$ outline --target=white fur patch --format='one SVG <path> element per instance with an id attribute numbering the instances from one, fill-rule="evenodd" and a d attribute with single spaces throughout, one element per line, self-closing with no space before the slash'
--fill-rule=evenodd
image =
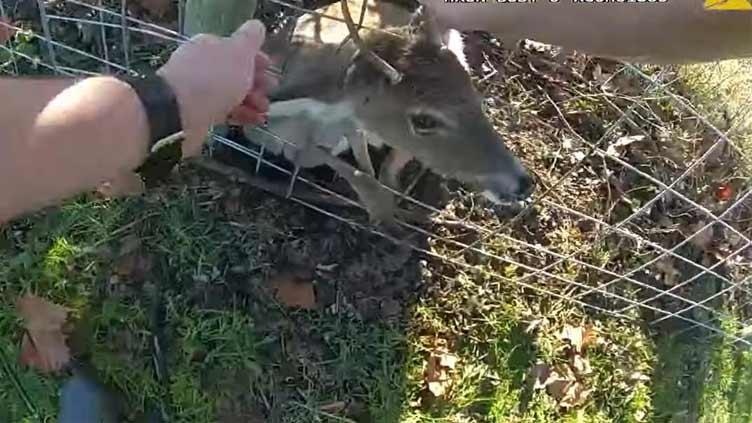
<path id="1" fill-rule="evenodd" d="M 344 121 L 350 120 L 355 123 L 356 127 L 363 128 L 362 123 L 355 117 L 353 108 L 348 102 L 332 103 L 328 103 L 309 98 L 300 98 L 291 100 L 275 102 L 270 105 L 269 113 L 270 119 L 279 118 L 305 118 L 318 122 L 320 127 L 324 127 Z M 339 136 L 335 143 L 329 143 L 333 140 L 318 140 L 323 145 L 332 145 L 331 152 L 334 155 L 342 154 L 350 149 L 350 144 L 345 136 Z M 365 135 L 367 142 L 377 148 L 384 145 L 384 141 L 374 133 L 366 132 Z"/>
<path id="2" fill-rule="evenodd" d="M 292 100 L 282 101 L 272 103 L 269 108 L 269 117 L 282 117 L 287 118 L 296 116 L 305 115 L 318 121 L 325 123 L 329 123 L 347 119 L 352 119 L 354 115 L 354 111 L 350 104 L 344 102 L 338 103 L 326 103 L 310 98 L 300 98 Z"/>
<path id="3" fill-rule="evenodd" d="M 444 41 L 447 49 L 454 53 L 460 63 L 466 71 L 470 70 L 464 50 L 464 42 L 462 36 L 460 32 L 454 29 L 449 29 L 444 35 Z"/>

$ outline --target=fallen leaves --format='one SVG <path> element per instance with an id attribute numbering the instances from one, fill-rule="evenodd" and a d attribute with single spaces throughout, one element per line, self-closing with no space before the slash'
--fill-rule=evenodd
<path id="1" fill-rule="evenodd" d="M 559 372 L 552 371 L 546 383 L 547 392 L 558 401 L 560 407 L 571 408 L 583 404 L 587 399 L 592 391 L 591 389 L 586 389 L 583 383 L 578 380 L 574 372 L 564 366 Z"/>
<path id="2" fill-rule="evenodd" d="M 694 236 L 689 240 L 693 245 L 704 251 L 709 250 L 714 240 L 714 233 L 712 224 L 706 228 L 707 224 L 701 220 L 695 224 L 690 226 L 690 232 L 689 236 Z"/>
<path id="3" fill-rule="evenodd" d="M 716 191 L 716 198 L 720 201 L 727 201 L 733 198 L 735 194 L 733 187 L 729 184 L 724 183 L 719 186 Z"/>
<path id="4" fill-rule="evenodd" d="M 314 309 L 316 306 L 316 297 L 312 281 L 310 278 L 303 277 L 300 273 L 292 271 L 288 271 L 280 273 L 271 279 L 270 286 L 274 293 L 274 297 L 281 303 L 288 307 L 306 309 Z"/>
<path id="5" fill-rule="evenodd" d="M 173 0 L 135 0 L 137 4 L 150 15 L 156 18 L 162 18 L 170 11 L 173 6 Z"/>
<path id="6" fill-rule="evenodd" d="M 581 354 L 586 347 L 597 341 L 597 336 L 591 327 L 586 328 L 570 326 L 565 326 L 560 333 L 560 339 L 567 341 L 577 354 Z"/>
<path id="7" fill-rule="evenodd" d="M 459 360 L 457 356 L 450 353 L 444 348 L 440 347 L 431 352 L 426 365 L 424 373 L 424 378 L 429 391 L 436 397 L 440 397 L 444 395 L 452 382 L 451 373 L 455 368 Z"/>
<path id="8" fill-rule="evenodd" d="M 17 300 L 16 305 L 18 312 L 24 319 L 26 332 L 23 337 L 20 361 L 24 364 L 45 373 L 57 372 L 67 365 L 71 358 L 69 349 L 66 343 L 68 335 L 65 327 L 67 322 L 69 310 L 59 305 L 52 303 L 33 295 L 27 295 Z"/>
<path id="9" fill-rule="evenodd" d="M 607 147 L 606 154 L 613 157 L 619 157 L 621 154 L 621 150 L 630 145 L 636 143 L 642 142 L 646 140 L 646 136 L 642 135 L 633 135 L 631 136 L 625 136 L 621 137 Z"/>
<path id="10" fill-rule="evenodd" d="M 119 253 L 113 269 L 113 274 L 110 280 L 113 283 L 124 281 L 131 283 L 143 283 L 151 271 L 154 264 L 152 256 L 146 252 L 142 245 L 141 241 L 137 236 L 132 234 L 127 236 L 122 239 Z"/>
<path id="11" fill-rule="evenodd" d="M 676 285 L 677 281 L 681 275 L 681 271 L 677 270 L 674 264 L 674 260 L 670 257 L 666 257 L 658 261 L 655 266 L 659 270 L 664 285 L 670 287 Z"/>
<path id="12" fill-rule="evenodd" d="M 586 351 L 589 346 L 598 342 L 598 337 L 594 330 L 590 327 L 565 326 L 559 334 L 559 340 L 567 344 L 563 347 L 568 363 L 552 367 L 539 362 L 530 369 L 530 376 L 535 380 L 534 389 L 545 389 L 550 396 L 555 399 L 560 407 L 571 408 L 584 404 L 592 392 L 585 384 L 584 377 L 592 374 L 592 368 L 586 355 Z"/>
<path id="13" fill-rule="evenodd" d="M 4 17 L 0 16 L 0 44 L 4 44 L 14 37 L 16 32 L 15 28 L 12 28 L 13 23 L 8 19 Z"/>

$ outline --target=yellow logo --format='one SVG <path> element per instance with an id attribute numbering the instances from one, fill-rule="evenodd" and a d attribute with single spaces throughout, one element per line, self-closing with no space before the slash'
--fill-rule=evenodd
<path id="1" fill-rule="evenodd" d="M 752 0 L 705 0 L 704 6 L 706 10 L 748 10 L 752 11 Z"/>

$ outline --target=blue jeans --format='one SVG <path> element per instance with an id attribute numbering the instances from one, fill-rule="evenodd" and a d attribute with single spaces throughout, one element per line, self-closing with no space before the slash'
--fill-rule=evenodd
<path id="1" fill-rule="evenodd" d="M 113 402 L 104 388 L 96 382 L 77 373 L 63 385 L 61 392 L 59 423 L 118 423 L 116 410 Z"/>

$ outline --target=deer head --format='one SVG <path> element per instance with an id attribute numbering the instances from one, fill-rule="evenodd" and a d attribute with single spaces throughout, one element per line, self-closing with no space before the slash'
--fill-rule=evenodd
<path id="1" fill-rule="evenodd" d="M 344 84 L 346 95 L 354 110 L 355 117 L 368 132 L 377 136 L 390 146 L 405 151 L 439 173 L 480 187 L 488 198 L 495 202 L 517 201 L 528 198 L 533 189 L 533 180 L 521 163 L 505 145 L 482 110 L 480 97 L 473 86 L 469 75 L 454 52 L 447 47 L 445 34 L 440 32 L 435 21 L 424 8 L 419 8 L 408 26 L 388 29 L 392 33 L 372 32 L 363 37 L 364 46 L 396 69 L 403 77 L 396 83 L 368 59 L 362 51 L 356 52 L 346 73 Z"/>

